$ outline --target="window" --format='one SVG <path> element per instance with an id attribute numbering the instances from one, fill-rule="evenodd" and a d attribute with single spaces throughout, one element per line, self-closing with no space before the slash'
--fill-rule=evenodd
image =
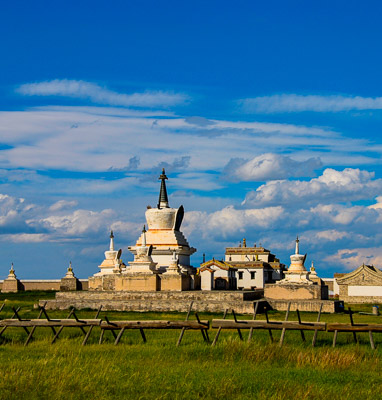
<path id="1" fill-rule="evenodd" d="M 239 280 L 243 279 L 243 273 L 244 272 L 240 271 L 238 273 L 238 278 Z"/>
<path id="2" fill-rule="evenodd" d="M 256 278 L 255 277 L 256 272 L 255 271 L 251 271 L 250 274 L 252 280 Z"/>

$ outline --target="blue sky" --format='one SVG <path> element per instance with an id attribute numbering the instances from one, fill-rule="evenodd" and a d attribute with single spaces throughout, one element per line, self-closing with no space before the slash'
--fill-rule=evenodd
<path id="1" fill-rule="evenodd" d="M 0 19 L 0 279 L 5 277 L 12 261 L 20 278 L 57 278 L 63 276 L 70 259 L 78 276 L 84 278 L 96 272 L 108 244 L 108 231 L 113 228 L 125 261 L 131 259 L 126 246 L 133 245 L 143 224 L 146 205 L 156 205 L 159 187 L 158 176 L 162 167 L 166 167 L 171 206 L 185 205 L 186 212 L 183 229 L 191 245 L 199 249 L 192 259 L 197 267 L 203 256 L 221 258 L 225 248 L 246 237 L 248 243 L 261 243 L 288 265 L 296 234 L 301 237 L 301 251 L 308 253 L 307 266 L 313 259 L 319 275 L 329 277 L 335 272 L 351 270 L 363 262 L 382 267 L 381 239 L 382 199 L 381 137 L 382 101 L 380 2 L 330 1 L 310 2 L 296 1 L 178 2 L 172 1 L 96 2 L 19 2 L 3 3 Z"/>

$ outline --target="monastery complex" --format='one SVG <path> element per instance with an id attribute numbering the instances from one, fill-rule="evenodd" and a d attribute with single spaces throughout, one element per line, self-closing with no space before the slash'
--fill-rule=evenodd
<path id="1" fill-rule="evenodd" d="M 295 252 L 290 257 L 290 267 L 285 266 L 271 251 L 260 245 L 248 246 L 245 238 L 237 247 L 227 247 L 223 260 L 206 260 L 197 268 L 191 265 L 191 256 L 197 251 L 188 242 L 181 230 L 184 213 L 184 207 L 171 208 L 169 204 L 166 183 L 167 177 L 164 169 L 159 177 L 160 187 L 158 202 L 155 208 L 148 205 L 145 215 L 146 222 L 135 244 L 127 248 L 133 254 L 134 260 L 125 264 L 122 260 L 122 250 L 116 250 L 113 230 L 110 234 L 108 250 L 104 252 L 104 260 L 99 264 L 98 269 L 88 280 L 79 280 L 75 277 L 71 264 L 62 280 L 52 281 L 24 281 L 17 279 L 13 265 L 7 278 L 0 283 L 1 292 L 13 292 L 21 290 L 59 290 L 55 300 L 49 301 L 47 306 L 51 308 L 66 308 L 70 306 L 96 308 L 100 303 L 110 309 L 128 309 L 140 311 L 184 311 L 191 300 L 197 303 L 197 308 L 202 311 L 220 311 L 225 307 L 233 307 L 240 312 L 252 312 L 253 299 L 264 299 L 271 307 L 282 310 L 286 308 L 287 303 L 292 302 L 292 308 L 309 311 L 316 311 L 323 303 L 324 311 L 335 312 L 341 305 L 339 301 L 328 300 L 330 294 L 348 302 L 382 302 L 382 271 L 374 267 L 364 265 L 349 274 L 338 274 L 332 279 L 320 279 L 313 264 L 309 270 L 305 267 L 306 254 L 300 254 L 300 242 L 297 237 L 295 244 Z"/>

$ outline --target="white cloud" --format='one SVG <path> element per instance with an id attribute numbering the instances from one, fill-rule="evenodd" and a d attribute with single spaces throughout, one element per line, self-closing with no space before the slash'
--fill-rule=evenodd
<path id="1" fill-rule="evenodd" d="M 259 209 L 237 210 L 233 206 L 229 206 L 209 214 L 197 211 L 186 212 L 185 219 L 184 228 L 186 232 L 190 233 L 194 231 L 199 231 L 204 238 L 219 237 L 225 238 L 230 235 L 234 235 L 244 231 L 254 226 L 258 228 L 270 228 L 282 215 L 285 210 L 281 207 L 270 207 Z"/>
<path id="2" fill-rule="evenodd" d="M 89 100 L 95 103 L 102 104 L 106 104 L 115 106 L 154 107 L 167 107 L 185 103 L 189 100 L 188 96 L 184 94 L 159 91 L 149 91 L 142 93 L 125 94 L 116 92 L 100 86 L 97 84 L 80 80 L 56 79 L 55 80 L 40 82 L 23 84 L 16 89 L 18 93 L 28 96 L 56 96 L 76 98 Z"/>
<path id="3" fill-rule="evenodd" d="M 296 205 L 305 204 L 317 204 L 325 202 L 346 202 L 373 198 L 382 192 L 382 179 L 374 179 L 374 173 L 358 169 L 347 168 L 342 171 L 327 168 L 320 177 L 311 179 L 310 181 L 303 181 L 299 180 L 291 181 L 284 180 L 272 181 L 260 186 L 256 191 L 252 191 L 247 194 L 243 204 L 247 207 L 252 207 L 256 206 L 261 207 L 265 205 L 282 204 Z"/>
<path id="4" fill-rule="evenodd" d="M 37 243 L 48 242 L 49 240 L 49 235 L 41 234 L 30 234 L 22 233 L 20 234 L 12 234 L 2 235 L 0 236 L 0 240 L 4 242 L 23 243 Z"/>
<path id="5" fill-rule="evenodd" d="M 382 266 L 382 249 L 379 247 L 370 247 L 366 248 L 353 248 L 339 249 L 336 253 L 325 258 L 324 261 L 335 263 L 339 264 L 338 270 L 344 268 L 348 270 L 353 270 L 363 264 L 374 265 L 380 269 Z"/>
<path id="6" fill-rule="evenodd" d="M 163 163 L 173 166 L 176 159 L 189 159 L 188 171 L 204 173 L 206 171 L 220 171 L 232 157 L 250 161 L 264 153 L 293 153 L 293 160 L 300 162 L 311 158 L 316 159 L 320 158 L 324 164 L 331 162 L 337 165 L 367 164 L 379 162 L 382 146 L 373 145 L 371 153 L 370 145 L 366 140 L 347 138 L 326 128 L 308 127 L 292 125 L 223 121 L 215 120 L 213 125 L 202 126 L 187 123 L 184 118 L 174 117 L 165 117 L 157 118 L 138 114 L 133 116 L 107 114 L 108 108 L 92 108 L 91 110 L 80 108 L 57 107 L 44 110 L 40 108 L 21 112 L 0 112 L 0 135 L 3 143 L 10 146 L 0 152 L 0 169 L 16 169 L 20 172 L 12 179 L 36 180 L 39 176 L 23 173 L 21 169 L 32 170 L 44 170 L 48 169 L 91 172 L 126 169 L 130 159 L 139 159 L 138 171 L 148 171 L 155 165 Z M 218 141 L 214 135 L 219 135 Z"/>
<path id="7" fill-rule="evenodd" d="M 59 235 L 70 236 L 83 236 L 84 234 L 89 235 L 108 229 L 110 223 L 116 216 L 115 212 L 109 208 L 98 212 L 87 210 L 79 210 L 75 210 L 73 213 L 65 215 L 54 215 L 38 220 L 39 223 L 47 229 L 54 232 Z"/>
<path id="8" fill-rule="evenodd" d="M 316 112 L 336 112 L 354 110 L 365 110 L 382 109 L 382 97 L 377 97 L 373 98 L 369 97 L 353 96 L 331 95 L 328 96 L 314 95 L 281 94 L 281 95 L 264 96 L 260 97 L 241 99 L 239 103 L 243 111 L 247 113 L 275 113 L 313 111 Z"/>
<path id="9" fill-rule="evenodd" d="M 77 201 L 73 201 L 59 200 L 48 208 L 52 211 L 59 211 L 69 209 L 75 207 L 78 203 Z"/>
<path id="10" fill-rule="evenodd" d="M 340 231 L 333 229 L 329 229 L 331 230 L 327 230 L 321 231 L 316 233 L 315 238 L 319 240 L 324 240 L 332 242 L 335 241 L 340 240 L 344 238 L 349 238 L 350 234 L 349 232 Z"/>
<path id="11" fill-rule="evenodd" d="M 92 241 L 97 244 L 104 233 L 106 239 L 108 230 L 112 229 L 124 237 L 139 234 L 138 224 L 127 220 L 125 215 L 111 209 L 104 209 L 100 211 L 77 209 L 67 212 L 77 205 L 76 201 L 59 200 L 50 206 L 36 206 L 21 198 L 0 194 L 0 240 L 4 242 L 8 240 L 14 243 L 22 242 L 27 243 L 41 242 L 70 241 L 74 242 L 79 240 Z"/>
<path id="12" fill-rule="evenodd" d="M 231 159 L 229 163 L 225 167 L 223 173 L 230 179 L 238 181 L 255 181 L 278 180 L 293 177 L 306 177 L 315 175 L 314 171 L 320 168 L 322 164 L 319 158 L 312 158 L 302 161 L 297 161 L 290 158 L 290 157 L 272 153 L 266 153 L 248 160 L 244 159 L 236 158 Z"/>

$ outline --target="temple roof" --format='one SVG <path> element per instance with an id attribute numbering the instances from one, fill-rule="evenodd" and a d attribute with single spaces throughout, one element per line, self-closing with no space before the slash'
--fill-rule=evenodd
<path id="1" fill-rule="evenodd" d="M 352 272 L 346 274 L 341 277 L 336 277 L 337 283 L 340 284 L 347 284 L 360 277 L 362 281 L 375 281 L 382 285 L 382 271 L 377 268 L 373 266 L 363 264 Z"/>
<path id="2" fill-rule="evenodd" d="M 213 259 L 214 260 L 209 260 L 201 264 L 199 270 L 202 271 L 207 270 L 212 271 L 210 267 L 214 265 L 220 268 L 220 269 L 227 270 L 234 269 L 234 267 L 230 264 L 224 261 L 220 261 Z"/>

